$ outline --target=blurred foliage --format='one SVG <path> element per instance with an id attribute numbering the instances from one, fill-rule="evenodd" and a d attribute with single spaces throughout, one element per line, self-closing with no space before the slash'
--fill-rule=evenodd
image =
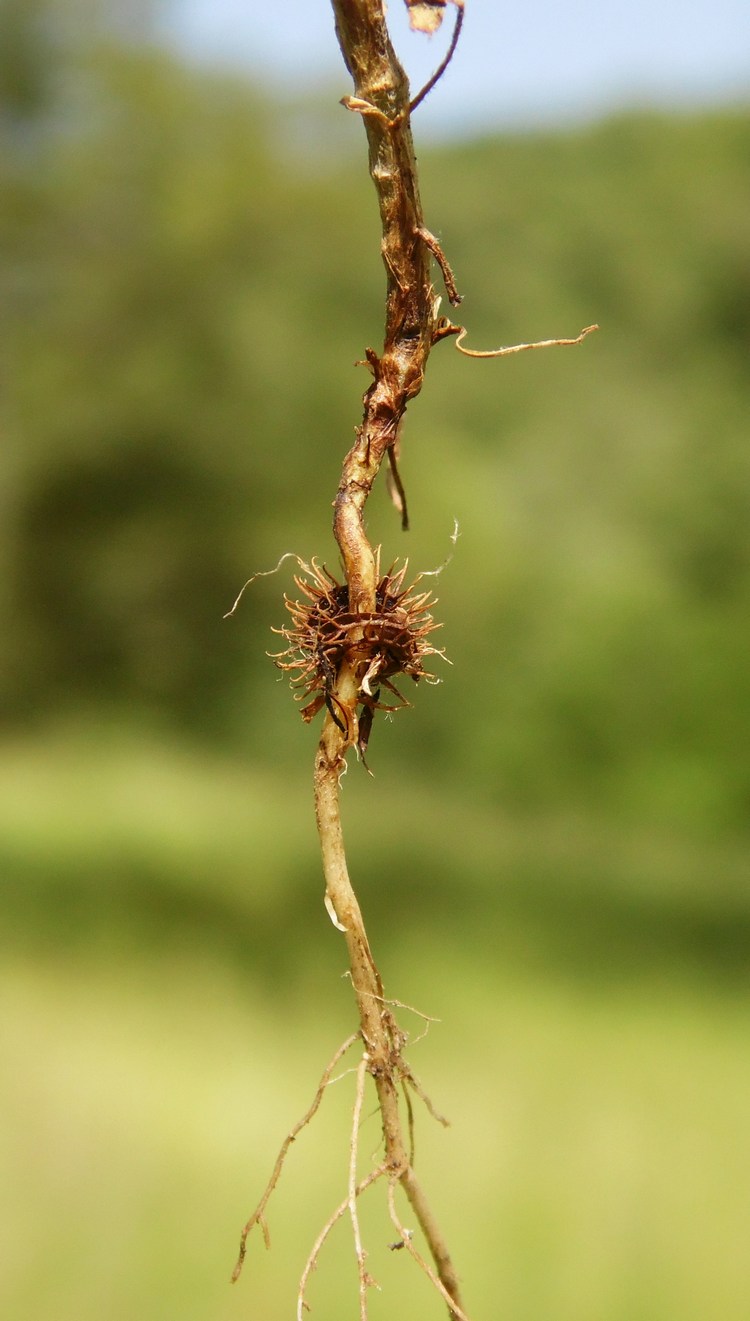
<path id="1" fill-rule="evenodd" d="M 182 67 L 158 48 L 114 40 L 55 52 L 54 79 L 28 23 L 15 81 L 5 75 L 2 118 L 3 490 L 1 659 L 5 710 L 20 725 L 89 703 L 150 712 L 219 743 L 262 749 L 268 733 L 247 729 L 274 679 L 263 656 L 266 627 L 284 617 L 276 602 L 289 576 L 258 584 L 231 625 L 220 621 L 243 579 L 288 549 L 333 559 L 327 511 L 365 380 L 350 365 L 378 335 L 382 292 L 375 210 L 361 155 L 360 124 L 294 105 L 278 116 L 239 81 Z M 421 154 L 427 210 L 457 269 L 474 346 L 562 333 L 597 318 L 603 332 L 578 352 L 538 354 L 502 363 L 466 363 L 442 345 L 406 430 L 405 462 L 416 530 L 405 544 L 380 492 L 370 520 L 388 555 L 409 551 L 420 568 L 443 560 L 454 516 L 463 530 L 454 561 L 441 583 L 451 672 L 441 702 L 399 724 L 399 758 L 462 781 L 483 797 L 534 809 L 577 803 L 706 832 L 745 829 L 750 798 L 748 668 L 750 449 L 746 442 L 750 277 L 746 229 L 750 132 L 745 113 L 696 118 L 626 117 L 571 134 L 492 140 Z"/>
<path id="2" fill-rule="evenodd" d="M 271 1153 L 350 1021 L 339 943 L 323 914 L 309 781 L 314 740 L 268 661 L 292 572 L 257 580 L 233 620 L 221 620 L 244 580 L 289 550 L 336 564 L 329 510 L 367 376 L 353 365 L 381 335 L 383 284 L 376 210 L 358 120 L 329 99 L 275 105 L 240 79 L 180 64 L 155 41 L 150 5 L 5 0 L 0 9 L 0 622 L 0 690 L 6 734 L 0 758 L 0 871 L 3 881 L 3 1131 L 20 1137 L 3 1155 L 25 1192 L 14 1208 L 12 1263 L 0 1281 L 9 1316 L 87 1316 L 287 1316 L 293 1271 L 340 1193 L 324 1138 L 313 1142 L 302 1184 L 324 1199 L 310 1216 L 294 1185 L 277 1213 L 282 1250 L 276 1268 L 256 1265 L 251 1294 L 217 1292 Z M 456 270 L 473 348 L 603 328 L 582 347 L 472 364 L 441 344 L 405 426 L 403 468 L 414 529 L 404 538 L 382 488 L 367 507 L 371 533 L 388 559 L 409 553 L 414 572 L 444 563 L 455 518 L 461 533 L 438 586 L 448 656 L 441 687 L 409 691 L 416 709 L 374 726 L 371 781 L 353 764 L 344 785 L 345 829 L 371 933 L 395 992 L 448 1019 L 423 1047 L 457 1121 L 458 1160 L 425 1140 L 428 1176 L 443 1193 L 469 1300 L 499 1298 L 516 1318 L 745 1318 L 749 1304 L 736 1170 L 747 1164 L 748 809 L 750 805 L 750 447 L 747 442 L 750 329 L 750 122 L 741 110 L 700 116 L 626 115 L 573 132 L 518 135 L 419 151 L 426 211 Z M 352 1281 L 334 1272 L 328 1316 L 349 1315 Z M 396 1284 L 406 1317 L 425 1304 L 421 1284 Z M 377 1274 L 400 1270 L 400 1254 L 388 1254 Z"/>
<path id="3" fill-rule="evenodd" d="M 244 1321 L 255 1316 L 281 1321 L 294 1315 L 297 1279 L 320 1226 L 345 1194 L 353 1079 L 342 1079 L 328 1094 L 311 1131 L 299 1136 L 269 1210 L 271 1252 L 253 1240 L 242 1279 L 233 1290 L 228 1283 L 240 1226 L 259 1197 L 282 1137 L 310 1101 L 324 1064 L 351 1028 L 348 988 L 342 984 L 321 1013 L 320 983 L 293 1005 L 260 995 L 195 945 L 190 952 L 132 959 L 126 971 L 111 958 L 26 967 L 14 956 L 4 957 L 0 983 L 2 1166 L 13 1195 L 4 1205 L 0 1300 L 11 1317 L 128 1321 L 143 1314 L 156 1321 Z M 399 990 L 445 1020 L 412 1050 L 412 1063 L 453 1126 L 445 1133 L 421 1109 L 417 1115 L 418 1168 L 460 1266 L 469 1314 L 478 1321 L 504 1311 L 521 1321 L 548 1314 L 558 1321 L 702 1321 L 712 1316 L 745 1321 L 750 1300 L 746 1263 L 749 1081 L 746 1005 L 648 980 L 639 986 L 582 995 L 573 988 L 486 966 L 448 938 L 426 960 L 414 950 L 391 966 Z M 383 1290 L 371 1292 L 371 1321 L 443 1318 L 442 1305 L 403 1253 L 387 1252 L 393 1237 L 382 1189 L 374 1189 L 361 1211 L 370 1267 Z M 313 1315 L 348 1321 L 356 1291 L 349 1226 L 342 1221 L 326 1247 L 309 1289 Z M 377 1141 L 377 1118 L 366 1114 L 361 1169 Z M 422 1027 L 404 1014 L 416 1038 Z"/>
<path id="4" fill-rule="evenodd" d="M 750 805 L 750 448 L 746 443 L 750 317 L 748 115 L 740 112 L 697 117 L 627 116 L 572 133 L 494 139 L 421 153 L 427 220 L 439 230 L 466 296 L 462 309 L 475 346 L 573 332 L 596 318 L 603 330 L 581 348 L 471 364 L 441 344 L 406 425 L 404 465 L 415 530 L 405 538 L 381 489 L 368 507 L 371 534 L 389 557 L 410 553 L 415 570 L 444 562 L 454 518 L 462 533 L 439 585 L 449 667 L 440 690 L 419 691 L 418 711 L 376 723 L 372 754 L 383 779 L 412 787 L 426 776 L 438 797 L 478 813 L 483 846 L 472 866 L 475 879 L 498 876 L 493 842 L 514 821 L 521 841 L 541 834 L 585 839 L 568 869 L 555 857 L 552 874 L 590 875 L 595 896 L 603 873 L 616 892 L 639 890 L 652 840 L 659 840 L 676 893 L 687 897 L 697 868 L 706 894 L 747 901 L 740 868 Z M 243 580 L 290 550 L 335 561 L 329 507 L 366 378 L 352 363 L 379 337 L 383 287 L 376 210 L 363 162 L 361 124 L 332 103 L 271 106 L 239 79 L 182 65 L 149 38 L 147 16 L 93 3 L 10 5 L 2 10 L 7 59 L 0 69 L 0 290 L 3 314 L 3 518 L 0 524 L 0 690 L 7 721 L 16 734 L 103 720 L 197 742 L 206 757 L 235 756 L 296 772 L 312 742 L 266 658 L 292 572 L 257 580 L 234 619 L 221 620 Z M 377 840 L 373 868 L 404 851 L 449 901 L 454 885 L 434 812 L 423 840 L 407 820 Z M 600 837 L 641 841 L 629 863 L 601 857 Z M 378 791 L 359 784 L 366 816 Z M 530 864 L 532 895 L 543 876 L 539 859 Z"/>
<path id="5" fill-rule="evenodd" d="M 457 867 L 472 877 L 465 910 L 518 908 L 519 930 L 580 931 L 587 935 L 586 967 L 603 933 L 637 956 L 646 929 L 676 934 L 718 966 L 740 971 L 748 915 L 745 865 L 750 799 L 750 446 L 746 444 L 749 326 L 750 115 L 740 111 L 696 117 L 626 116 L 574 132 L 484 140 L 421 153 L 426 218 L 441 234 L 466 296 L 462 309 L 474 346 L 570 333 L 596 319 L 603 330 L 581 347 L 480 364 L 439 345 L 405 429 L 404 465 L 414 529 L 405 539 L 382 489 L 367 507 L 372 538 L 424 570 L 447 559 L 454 518 L 462 533 L 439 583 L 448 657 L 441 690 L 420 690 L 417 711 L 375 723 L 375 787 L 354 769 L 349 811 L 384 823 L 359 875 L 397 867 L 433 894 L 432 917 L 452 906 Z M 227 763 L 240 786 L 243 761 L 281 775 L 264 855 L 271 857 L 278 812 L 297 814 L 312 741 L 267 660 L 292 572 L 257 580 L 232 621 L 221 620 L 244 578 L 290 551 L 336 560 L 328 521 L 343 451 L 358 419 L 364 344 L 379 342 L 383 292 L 375 201 L 363 162 L 362 125 L 334 101 L 272 105 L 241 79 L 184 65 L 154 41 L 148 6 L 129 13 L 88 0 L 53 8 L 11 0 L 1 12 L 0 113 L 0 294 L 3 301 L 3 515 L 0 524 L 0 695 L 13 746 L 37 761 L 55 748 L 85 768 L 117 783 L 133 736 L 160 762 L 160 746 L 194 744 L 193 766 Z M 133 856 L 118 862 L 124 911 L 152 911 L 146 894 L 185 916 L 185 875 L 142 848 L 133 811 Z M 37 914 L 50 879 L 29 838 L 6 857 L 19 913 Z M 92 898 L 81 857 L 73 857 L 58 896 Z M 297 894 L 308 893 L 315 848 L 303 849 L 289 870 Z M 95 725 L 129 734 L 105 739 L 83 753 Z M 205 861 L 202 886 L 209 907 L 217 894 Z M 469 847 L 459 823 L 472 821 L 479 847 Z M 218 822 L 208 807 L 202 829 L 211 840 Z"/>

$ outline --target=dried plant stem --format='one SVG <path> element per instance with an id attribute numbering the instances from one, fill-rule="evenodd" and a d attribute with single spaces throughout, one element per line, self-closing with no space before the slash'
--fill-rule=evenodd
<path id="1" fill-rule="evenodd" d="M 309 580 L 297 579 L 306 601 L 288 604 L 294 626 L 279 630 L 290 646 L 275 658 L 304 688 L 304 719 L 327 709 L 314 767 L 315 810 L 323 862 L 326 907 L 336 927 L 344 934 L 360 1028 L 336 1053 L 324 1073 L 311 1107 L 285 1140 L 262 1199 L 243 1229 L 233 1280 L 240 1274 L 250 1230 L 258 1223 L 268 1243 L 265 1208 L 279 1178 L 288 1147 L 317 1111 L 337 1061 L 359 1036 L 365 1049 L 356 1071 L 356 1093 L 352 1121 L 347 1195 L 322 1228 L 304 1267 L 297 1298 L 298 1321 L 307 1308 L 306 1286 L 333 1225 L 348 1211 L 351 1220 L 359 1280 L 360 1321 L 367 1321 L 367 1291 L 374 1283 L 367 1271 L 357 1206 L 359 1196 L 383 1175 L 387 1175 L 389 1213 L 402 1242 L 444 1299 L 452 1321 L 466 1321 L 457 1275 L 445 1240 L 413 1168 L 414 1129 L 410 1087 L 439 1122 L 443 1123 L 403 1056 L 406 1036 L 396 1021 L 369 944 L 360 906 L 349 876 L 340 815 L 340 782 L 351 748 L 364 755 L 381 684 L 403 702 L 389 678 L 398 673 L 429 679 L 424 657 L 439 653 L 427 640 L 436 625 L 427 613 L 429 598 L 401 590 L 405 568 L 380 577 L 379 555 L 368 540 L 362 514 L 381 466 L 387 458 L 391 491 L 405 528 L 408 524 L 406 497 L 398 469 L 400 429 L 408 404 L 421 390 L 430 350 L 442 339 L 456 335 L 456 346 L 470 357 L 504 356 L 537 347 L 580 343 L 595 327 L 588 327 L 574 338 L 515 345 L 488 353 L 462 349 L 465 330 L 440 314 L 440 302 L 430 280 L 431 260 L 437 263 L 451 305 L 461 302 L 451 265 L 423 219 L 409 114 L 437 82 L 455 51 L 463 18 L 464 0 L 454 0 L 457 22 L 447 54 L 435 75 L 410 105 L 408 81 L 391 45 L 382 0 L 332 0 L 338 40 L 355 89 L 342 103 L 362 118 L 368 142 L 370 171 L 378 198 L 382 232 L 381 251 L 387 280 L 384 340 L 380 354 L 368 347 L 365 361 L 372 375 L 355 441 L 345 458 L 334 504 L 333 528 L 346 579 L 342 585 L 322 566 L 301 564 Z M 358 1183 L 357 1164 L 361 1116 L 368 1073 L 374 1082 L 382 1128 L 383 1153 L 379 1166 Z M 433 1266 L 420 1254 L 398 1216 L 395 1197 L 400 1185 L 419 1223 Z M 438 27 L 445 4 L 407 0 L 413 27 L 426 31 Z"/>
<path id="2" fill-rule="evenodd" d="M 337 33 L 344 58 L 354 82 L 354 94 L 344 104 L 362 116 L 369 144 L 370 171 L 378 194 L 383 235 L 381 249 L 387 276 L 385 340 L 381 356 L 369 349 L 366 357 L 374 378 L 364 397 L 364 417 L 345 461 L 335 502 L 334 533 L 341 553 L 352 615 L 370 615 L 376 608 L 377 559 L 363 526 L 363 508 L 388 450 L 394 469 L 399 426 L 409 401 L 420 392 L 430 350 L 440 337 L 439 303 L 430 280 L 430 256 L 435 255 L 445 274 L 451 270 L 423 220 L 409 118 L 409 86 L 389 39 L 382 0 L 333 0 Z M 409 1072 L 401 1057 L 405 1039 L 384 999 L 382 981 L 371 952 L 359 905 L 349 877 L 340 818 L 339 783 L 348 749 L 357 742 L 357 711 L 364 666 L 354 650 L 338 669 L 334 691 L 337 719 L 327 715 L 315 761 L 315 800 L 328 903 L 345 932 L 352 980 L 367 1055 L 366 1066 L 374 1081 L 381 1115 L 386 1167 L 391 1181 L 401 1182 L 425 1236 L 452 1316 L 463 1317 L 456 1274 L 445 1242 L 413 1172 L 399 1105 L 400 1079 Z M 457 298 L 451 272 L 451 292 Z M 364 1270 L 360 1261 L 361 1291 Z"/>
<path id="3" fill-rule="evenodd" d="M 401 1055 L 405 1040 L 384 998 L 381 978 L 371 952 L 359 906 L 348 874 L 340 819 L 339 782 L 346 746 L 346 735 L 329 716 L 326 721 L 315 764 L 316 808 L 328 897 L 341 927 L 345 929 L 352 979 L 367 1056 L 367 1067 L 374 1080 L 380 1109 L 385 1150 L 385 1166 L 392 1180 L 401 1182 L 425 1236 L 445 1296 L 452 1301 L 451 1316 L 462 1317 L 458 1280 L 447 1245 L 413 1171 L 399 1107 L 399 1086 L 402 1076 L 412 1077 Z M 340 701 L 348 692 L 342 685 L 337 691 Z"/>
<path id="4" fill-rule="evenodd" d="M 334 531 L 342 554 L 350 596 L 350 608 L 358 613 L 375 609 L 375 556 L 362 526 L 362 511 L 386 452 L 397 441 L 398 427 L 409 401 L 420 392 L 429 351 L 435 341 L 440 309 L 430 278 L 430 249 L 423 235 L 425 228 L 417 183 L 416 166 L 409 117 L 409 90 L 407 78 L 392 49 L 381 0 L 333 0 L 336 28 L 343 55 L 354 82 L 355 95 L 343 103 L 362 116 L 368 140 L 370 171 L 378 194 L 382 231 L 381 250 L 387 277 L 385 339 L 380 358 L 371 349 L 366 356 L 375 379 L 365 395 L 365 411 L 355 445 L 346 457 L 335 505 Z"/>

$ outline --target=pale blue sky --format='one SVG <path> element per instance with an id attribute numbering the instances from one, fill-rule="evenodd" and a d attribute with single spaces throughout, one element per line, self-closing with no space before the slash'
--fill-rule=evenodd
<path id="1" fill-rule="evenodd" d="M 419 111 L 421 131 L 430 136 L 469 131 L 481 123 L 486 127 L 568 123 L 629 106 L 695 106 L 734 101 L 750 101 L 750 0 L 531 0 L 521 5 L 499 0 L 467 0 L 463 37 L 456 59 L 439 87 Z M 344 93 L 349 89 L 334 36 L 329 0 L 168 0 L 170 37 L 193 57 L 237 65 L 283 89 L 295 84 L 332 86 Z M 452 14 L 434 39 L 409 33 L 401 0 L 390 0 L 388 20 L 415 90 L 437 66 L 448 39 Z"/>

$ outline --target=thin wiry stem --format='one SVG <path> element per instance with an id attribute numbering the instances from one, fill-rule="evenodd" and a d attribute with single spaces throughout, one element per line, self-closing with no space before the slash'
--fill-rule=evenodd
<path id="1" fill-rule="evenodd" d="M 462 342 L 468 332 L 466 328 L 453 328 L 457 333 L 455 347 L 467 357 L 488 359 L 509 356 L 522 352 L 542 348 L 579 345 L 589 334 L 599 329 L 598 324 L 592 324 L 582 330 L 577 336 L 570 338 L 557 338 L 525 343 L 502 347 L 494 350 L 481 351 L 464 348 Z"/>
<path id="2" fill-rule="evenodd" d="M 352 1033 L 337 1050 L 324 1071 L 312 1103 L 306 1113 L 293 1127 L 282 1144 L 269 1181 L 257 1207 L 246 1223 L 241 1233 L 238 1258 L 231 1277 L 232 1282 L 236 1282 L 241 1272 L 247 1251 L 247 1239 L 255 1224 L 260 1224 L 266 1247 L 270 1247 L 270 1236 L 265 1217 L 265 1208 L 278 1182 L 288 1150 L 302 1129 L 308 1125 L 318 1110 L 324 1094 L 331 1080 L 331 1075 L 339 1061 L 359 1037 L 360 1033 Z"/>
<path id="3" fill-rule="evenodd" d="M 297 1321 L 303 1321 L 303 1313 L 310 1309 L 305 1297 L 310 1274 L 316 1269 L 321 1250 L 334 1226 L 344 1215 L 349 1207 L 350 1198 L 348 1194 L 330 1216 L 318 1235 L 305 1264 L 298 1289 L 297 1308 Z M 359 1197 L 388 1171 L 384 1162 L 359 1182 L 356 1187 L 356 1196 Z"/>
<path id="4" fill-rule="evenodd" d="M 453 57 L 460 37 L 464 14 L 463 0 L 455 0 L 457 11 L 455 23 L 450 43 L 445 56 L 439 67 L 420 91 L 410 102 L 410 112 L 413 113 L 441 78 L 445 72 Z"/>
<path id="5" fill-rule="evenodd" d="M 351 1222 L 358 1270 L 360 1305 L 360 1321 L 367 1321 L 367 1290 L 373 1282 L 366 1269 L 366 1253 L 363 1248 L 357 1206 L 357 1184 L 356 1171 L 359 1142 L 359 1130 L 368 1060 L 365 1052 L 357 1070 L 357 1083 L 353 1115 L 350 1149 L 349 1186 L 348 1206 Z"/>

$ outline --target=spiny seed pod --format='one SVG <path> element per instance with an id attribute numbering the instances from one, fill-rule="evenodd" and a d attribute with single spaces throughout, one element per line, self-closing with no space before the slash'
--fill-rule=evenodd
<path id="1" fill-rule="evenodd" d="M 344 660 L 354 667 L 359 679 L 358 701 L 363 708 L 359 719 L 358 749 L 364 757 L 375 710 L 393 711 L 409 704 L 390 680 L 400 674 L 433 683 L 439 680 L 424 665 L 430 655 L 445 658 L 443 650 L 431 646 L 427 639 L 441 625 L 433 620 L 429 609 L 436 603 L 429 592 L 415 592 L 420 576 L 409 587 L 403 587 L 408 561 L 398 569 L 395 564 L 379 579 L 376 590 L 376 609 L 367 613 L 350 612 L 348 586 L 339 582 L 325 567 L 314 560 L 309 564 L 301 562 L 302 574 L 294 578 L 303 600 L 284 599 L 293 623 L 273 631 L 285 639 L 288 648 L 272 657 L 279 668 L 291 673 L 297 700 L 309 699 L 300 711 L 307 723 L 326 705 L 334 722 L 345 732 L 345 715 L 335 693 L 336 678 Z M 381 687 L 385 687 L 396 698 L 396 705 L 380 702 Z"/>

